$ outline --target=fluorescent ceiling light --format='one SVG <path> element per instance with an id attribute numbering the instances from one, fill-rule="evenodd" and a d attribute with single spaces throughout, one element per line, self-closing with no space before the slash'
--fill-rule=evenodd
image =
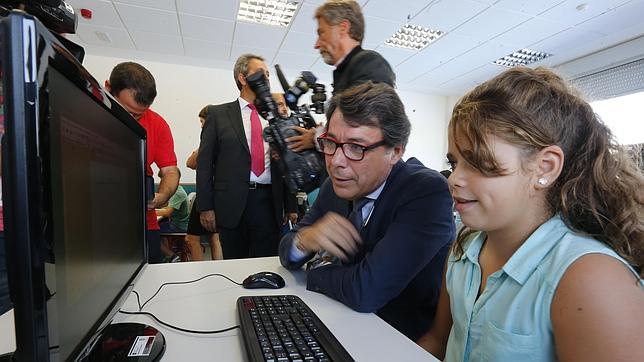
<path id="1" fill-rule="evenodd" d="M 424 48 L 441 37 L 444 33 L 443 31 L 430 29 L 425 27 L 408 24 L 403 25 L 396 33 L 392 35 L 389 39 L 385 40 L 385 44 L 394 47 L 398 47 L 416 50 L 420 50 Z"/>
<path id="2" fill-rule="evenodd" d="M 281 0 L 241 0 L 239 7 L 237 20 L 275 26 L 288 27 L 294 16 L 296 10 L 299 3 L 297 1 Z"/>
<path id="3" fill-rule="evenodd" d="M 496 60 L 492 63 L 499 65 L 507 67 L 526 66 L 535 62 L 539 61 L 552 55 L 547 53 L 537 51 L 529 49 L 522 49 L 517 51 Z"/>

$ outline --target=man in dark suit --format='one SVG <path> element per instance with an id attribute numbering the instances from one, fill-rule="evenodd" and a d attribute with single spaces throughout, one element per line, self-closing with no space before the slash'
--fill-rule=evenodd
<path id="1" fill-rule="evenodd" d="M 267 67 L 262 58 L 251 54 L 244 54 L 237 59 L 234 69 L 234 77 L 240 92 L 240 98 L 229 103 L 209 107 L 208 116 L 201 134 L 201 140 L 197 162 L 197 209 L 200 213 L 201 224 L 207 230 L 212 232 L 219 231 L 223 254 L 226 259 L 267 256 L 276 255 L 279 239 L 279 229 L 284 219 L 284 199 L 288 200 L 289 217 L 296 218 L 294 196 L 285 194 L 283 179 L 276 166 L 271 168 L 268 145 L 262 138 L 262 129 L 267 125 L 266 121 L 260 118 L 254 105 L 256 96 L 245 79 L 249 75 L 262 70 L 268 78 Z"/>
<path id="2" fill-rule="evenodd" d="M 359 4 L 352 0 L 332 0 L 324 3 L 316 9 L 315 16 L 318 23 L 317 33 L 318 37 L 315 46 L 326 63 L 335 67 L 333 74 L 333 95 L 353 86 L 369 81 L 385 83 L 395 88 L 395 75 L 389 63 L 376 51 L 364 49 L 361 46 L 364 37 L 365 27 L 365 21 Z M 310 129 L 298 128 L 300 135 L 288 138 L 289 147 L 296 152 L 315 147 L 316 129 Z"/>
<path id="3" fill-rule="evenodd" d="M 326 131 L 318 140 L 325 157 L 329 178 L 322 186 L 318 197 L 310 210 L 291 232 L 283 237 L 280 244 L 280 262 L 287 268 L 296 270 L 312 259 L 307 276 L 307 289 L 325 294 L 360 312 L 375 312 L 388 323 L 413 340 L 421 336 L 432 324 L 437 303 L 445 259 L 455 232 L 452 214 L 452 201 L 445 178 L 437 172 L 429 169 L 413 158 L 404 163 L 401 158 L 410 133 L 410 124 L 401 101 L 394 90 L 386 84 L 369 82 L 344 91 L 333 98 L 327 113 L 328 120 Z"/>

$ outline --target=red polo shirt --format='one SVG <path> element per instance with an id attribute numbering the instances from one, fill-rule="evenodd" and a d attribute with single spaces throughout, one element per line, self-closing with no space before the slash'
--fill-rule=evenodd
<path id="1" fill-rule="evenodd" d="M 164 167 L 177 165 L 177 159 L 174 150 L 174 143 L 170 128 L 166 121 L 158 114 L 149 109 L 144 112 L 139 122 L 145 129 L 147 133 L 147 150 L 146 175 L 150 176 L 154 175 L 150 164 L 155 163 L 159 169 Z M 155 210 L 147 210 L 147 226 L 148 230 L 158 230 L 159 226 L 157 220 Z"/>

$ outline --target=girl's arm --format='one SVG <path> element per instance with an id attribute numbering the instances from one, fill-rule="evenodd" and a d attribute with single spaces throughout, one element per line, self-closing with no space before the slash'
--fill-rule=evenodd
<path id="1" fill-rule="evenodd" d="M 599 254 L 588 254 L 575 261 L 564 274 L 555 293 L 551 308 L 551 316 L 558 359 L 562 361 L 644 361 L 644 345 L 642 338 L 644 334 L 644 290 L 640 287 L 634 274 L 625 267 L 623 263 L 610 256 Z"/>
<path id="2" fill-rule="evenodd" d="M 429 352 L 435 357 L 441 360 L 443 360 L 445 356 L 448 338 L 452 325 L 452 320 L 449 295 L 446 288 L 446 276 L 447 260 L 446 260 L 439 297 L 433 324 L 429 331 L 416 342 L 423 348 Z"/>

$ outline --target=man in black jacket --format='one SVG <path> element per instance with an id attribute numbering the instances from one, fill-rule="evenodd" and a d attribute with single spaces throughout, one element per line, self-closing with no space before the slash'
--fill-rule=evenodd
<path id="1" fill-rule="evenodd" d="M 334 0 L 326 2 L 316 9 L 315 16 L 318 23 L 318 38 L 315 44 L 315 49 L 318 49 L 325 63 L 335 66 L 333 74 L 333 95 L 349 88 L 370 81 L 376 83 L 383 82 L 395 88 L 395 75 L 389 63 L 378 53 L 374 51 L 364 49 L 360 46 L 364 37 L 365 22 L 360 6 L 355 0 Z M 315 147 L 315 129 L 308 129 L 300 128 L 301 135 L 287 139 L 290 148 L 296 152 Z"/>

